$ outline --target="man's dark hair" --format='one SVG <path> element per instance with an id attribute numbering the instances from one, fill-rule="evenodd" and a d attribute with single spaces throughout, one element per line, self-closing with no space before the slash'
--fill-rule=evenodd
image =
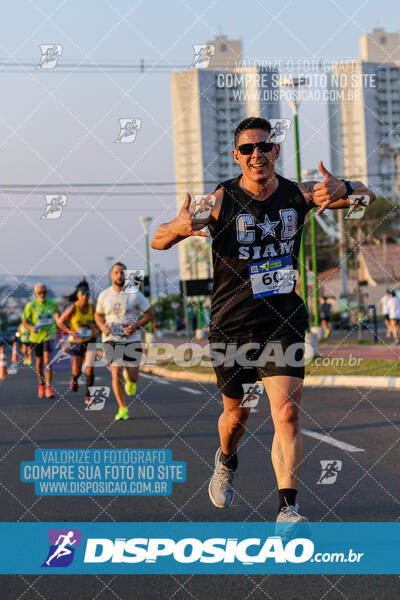
<path id="1" fill-rule="evenodd" d="M 251 129 L 259 129 L 267 131 L 269 134 L 271 131 L 271 124 L 266 120 L 262 118 L 256 117 L 249 117 L 240 122 L 236 128 L 234 134 L 234 143 L 236 148 L 238 141 L 240 135 L 245 131 Z"/>
<path id="2" fill-rule="evenodd" d="M 115 266 L 119 266 L 123 268 L 125 270 L 127 269 L 126 265 L 121 262 L 117 262 L 113 264 L 110 270 L 110 273 Z"/>

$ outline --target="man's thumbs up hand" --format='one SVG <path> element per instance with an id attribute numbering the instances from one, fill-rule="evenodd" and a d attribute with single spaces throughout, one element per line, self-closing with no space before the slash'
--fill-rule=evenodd
<path id="1" fill-rule="evenodd" d="M 332 174 L 327 170 L 323 164 L 323 161 L 319 161 L 318 166 L 318 168 L 324 179 L 324 181 L 328 181 L 331 176 L 332 178 Z"/>
<path id="2" fill-rule="evenodd" d="M 324 179 L 324 181 L 314 185 L 312 197 L 315 204 L 320 207 L 316 214 L 319 215 L 332 203 L 339 199 L 346 197 L 346 186 L 344 182 L 333 175 L 323 166 L 323 161 L 319 161 L 318 168 Z"/>

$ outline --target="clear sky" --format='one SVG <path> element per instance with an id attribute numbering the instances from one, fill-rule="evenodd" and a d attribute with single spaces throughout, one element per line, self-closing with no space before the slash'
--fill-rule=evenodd
<path id="1" fill-rule="evenodd" d="M 359 57 L 359 37 L 378 25 L 392 31 L 392 23 L 398 24 L 398 2 L 387 0 L 376 1 L 344 0 L 267 2 L 260 0 L 250 2 L 205 0 L 169 2 L 147 0 L 21 1 L 2 5 L 0 59 L 22 63 L 40 62 L 39 44 L 54 43 L 63 45 L 61 63 L 140 62 L 161 65 L 190 65 L 193 57 L 192 45 L 205 42 L 220 33 L 241 41 L 245 60 L 288 58 L 347 59 Z M 75 70 L 43 72 L 32 67 L 18 66 L 13 73 L 1 71 L 0 122 L 0 184 L 55 184 L 50 193 L 60 193 L 59 184 L 94 182 L 170 182 L 174 181 L 170 71 L 117 74 L 109 71 L 83 74 Z M 105 267 L 105 257 L 111 255 L 128 263 L 129 268 L 145 268 L 144 236 L 139 221 L 140 214 L 152 215 L 156 224 L 171 219 L 175 212 L 175 196 L 158 194 L 157 188 L 148 187 L 145 195 L 103 198 L 99 196 L 69 197 L 62 215 L 58 220 L 41 219 L 44 197 L 0 194 L 0 267 L 3 273 L 38 275 L 100 273 Z M 329 167 L 329 146 L 326 104 L 310 101 L 301 106 L 300 123 L 303 168 L 314 168 L 322 158 Z M 119 129 L 118 120 L 125 117 L 141 118 L 142 126 L 133 144 L 115 144 Z M 177 252 L 151 252 L 151 261 L 169 269 L 177 268 Z M 285 150 L 285 176 L 294 176 L 293 140 L 289 136 Z M 290 117 L 290 109 L 282 102 L 281 117 Z"/>

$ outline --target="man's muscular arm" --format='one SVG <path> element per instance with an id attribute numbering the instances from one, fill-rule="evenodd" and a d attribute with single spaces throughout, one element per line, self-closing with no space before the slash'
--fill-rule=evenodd
<path id="1" fill-rule="evenodd" d="M 215 206 L 212 208 L 210 216 L 206 219 L 193 219 L 189 210 L 191 199 L 190 195 L 186 193 L 186 198 L 176 218 L 170 222 L 160 225 L 157 229 L 151 243 L 151 247 L 155 249 L 164 250 L 171 248 L 174 245 L 187 238 L 192 236 L 209 237 L 209 233 L 201 230 L 209 224 L 213 219 L 218 219 L 222 201 L 223 194 L 223 190 L 219 189 L 213 194 L 216 198 Z"/>
<path id="2" fill-rule="evenodd" d="M 298 184 L 303 194 L 310 209 L 315 205 L 319 207 L 317 215 L 321 214 L 326 208 L 335 209 L 340 209 L 349 207 L 350 203 L 346 190 L 346 186 L 343 180 L 337 178 L 326 170 L 321 160 L 319 164 L 319 169 L 324 178 L 323 182 L 310 181 Z M 368 188 L 360 181 L 352 181 L 354 188 L 352 195 L 363 195 L 369 198 L 368 204 L 372 203 L 376 197 L 373 191 Z"/>

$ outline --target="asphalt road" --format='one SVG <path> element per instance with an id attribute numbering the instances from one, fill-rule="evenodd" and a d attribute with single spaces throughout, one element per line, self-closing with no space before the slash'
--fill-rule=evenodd
<path id="1" fill-rule="evenodd" d="M 83 390 L 74 395 L 68 388 L 68 373 L 56 373 L 54 383 L 57 396 L 55 400 L 38 399 L 35 375 L 29 367 L 24 367 L 0 383 L 0 418 L 2 435 L 0 441 L 0 478 L 1 520 L 9 521 L 273 521 L 276 516 L 276 484 L 269 456 L 273 431 L 265 394 L 251 416 L 239 453 L 239 467 L 234 505 L 225 511 L 214 508 L 208 497 L 207 487 L 218 442 L 216 421 L 221 409 L 220 396 L 215 385 L 164 380 L 146 374 L 141 376 L 136 397 L 130 408 L 131 418 L 125 422 L 112 422 L 117 406 L 111 398 L 102 411 L 90 412 L 83 409 Z M 398 391 L 306 388 L 304 394 L 302 412 L 304 455 L 298 499 L 303 513 L 312 521 L 394 521 L 399 519 L 399 451 L 400 411 Z M 107 600 L 112 598 L 127 599 L 262 599 L 391 599 L 398 595 L 399 578 L 394 576 L 249 576 L 245 575 L 215 576 L 24 576 L 1 576 L 2 599 L 50 599 L 77 598 Z M 171 448 L 174 460 L 187 461 L 187 483 L 175 484 L 172 497 L 35 497 L 33 484 L 19 482 L 20 461 L 32 460 L 35 448 Z M 316 484 L 321 474 L 320 460 L 342 461 L 342 469 L 333 485 Z M 106 369 L 97 369 L 97 384 L 110 385 L 110 376 Z M 314 434 L 331 436 L 338 445 L 316 438 Z M 359 449 L 351 452 L 343 444 Z"/>

